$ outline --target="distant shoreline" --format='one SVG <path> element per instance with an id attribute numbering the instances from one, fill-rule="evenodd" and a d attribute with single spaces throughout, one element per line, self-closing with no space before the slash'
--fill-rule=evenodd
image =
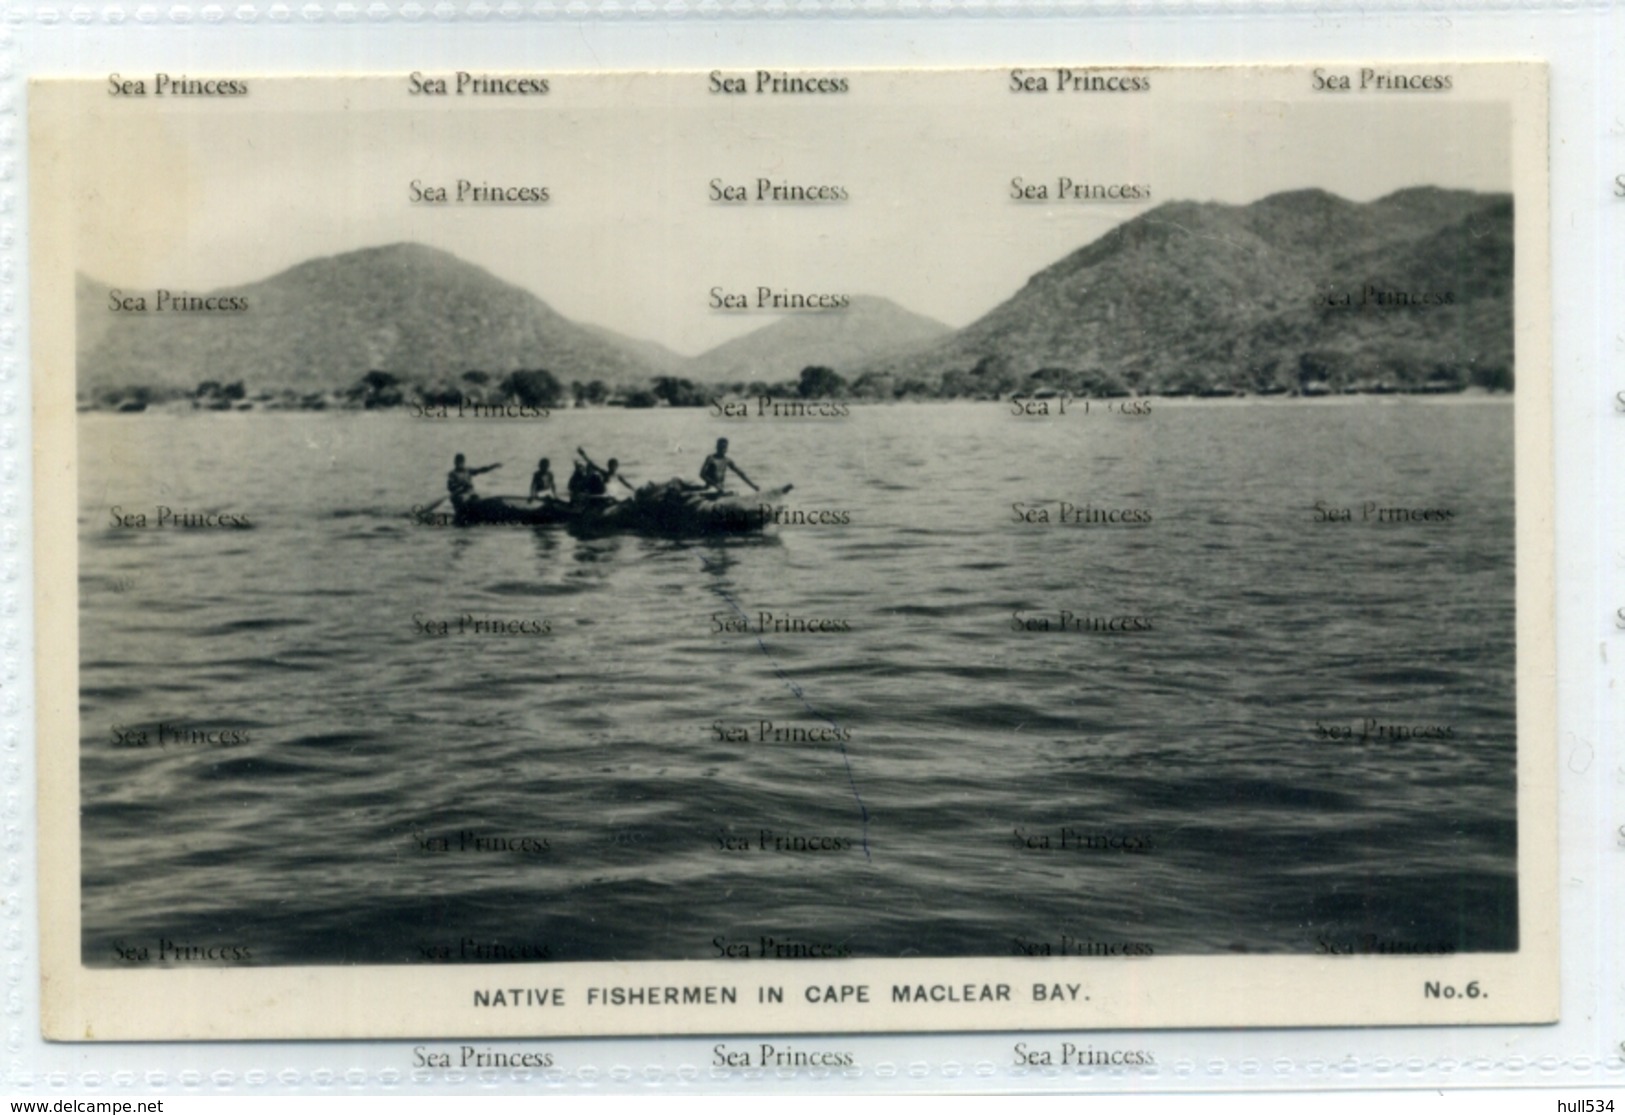
<path id="1" fill-rule="evenodd" d="M 1345 391 L 1334 393 L 1290 393 L 1206 395 L 1067 396 L 1067 407 L 1081 410 L 1086 402 L 1092 409 L 1139 400 L 1159 407 L 1205 405 L 1305 404 L 1340 405 L 1379 402 L 1513 402 L 1517 392 L 1470 387 L 1453 391 Z M 213 414 L 268 414 L 395 415 L 433 423 L 436 419 L 415 417 L 411 405 L 368 407 L 350 404 L 318 406 L 265 405 L 264 400 L 241 400 L 242 405 L 205 406 L 185 397 L 132 407 L 97 405 L 79 401 L 78 414 L 186 416 Z M 857 398 L 796 401 L 838 404 L 849 409 L 871 410 L 922 405 L 941 406 L 1011 407 L 1011 399 L 933 398 L 910 397 L 886 400 Z M 658 405 L 645 407 L 605 404 L 543 408 L 548 413 L 529 420 L 542 422 L 573 413 L 707 411 L 708 407 Z M 1017 396 L 1024 399 L 1058 405 L 1059 396 Z M 801 422 L 840 421 L 839 417 L 780 419 Z M 476 423 L 503 420 L 470 415 L 461 421 Z M 750 397 L 718 397 L 723 401 L 747 401 Z"/>

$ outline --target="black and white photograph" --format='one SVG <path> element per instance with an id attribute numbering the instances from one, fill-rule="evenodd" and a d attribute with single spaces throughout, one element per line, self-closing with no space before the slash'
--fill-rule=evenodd
<path id="1" fill-rule="evenodd" d="M 627 1033 L 1218 1025 L 1548 1021 L 1555 1016 L 1550 540 L 1537 532 L 1550 500 L 1543 71 L 1514 64 L 1104 70 L 1039 64 L 982 70 L 747 70 L 606 74 L 440 70 L 346 78 L 135 72 L 33 85 L 35 316 L 60 372 L 35 389 L 45 606 L 64 663 L 43 706 L 48 916 L 46 1018 L 56 1037 L 335 1037 L 423 1031 Z M 380 989 L 375 1015 L 333 1011 L 331 983 Z M 167 992 L 186 1002 L 159 1022 L 131 1004 Z"/>

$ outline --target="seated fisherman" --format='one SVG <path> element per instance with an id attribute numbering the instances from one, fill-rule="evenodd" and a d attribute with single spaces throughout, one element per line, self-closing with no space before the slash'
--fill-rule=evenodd
<path id="1" fill-rule="evenodd" d="M 543 492 L 550 493 L 556 500 L 558 496 L 555 480 L 550 467 L 550 462 L 548 458 L 541 458 L 531 480 L 529 496 L 530 501 L 536 501 Z"/>
<path id="2" fill-rule="evenodd" d="M 608 495 L 609 480 L 613 479 L 618 481 L 630 491 L 634 490 L 633 485 L 618 473 L 618 461 L 612 457 L 607 463 L 607 467 L 600 466 L 587 455 L 584 449 L 578 448 L 577 452 L 581 459 L 577 466 L 577 470 L 583 477 L 583 492 L 590 497 L 603 497 Z M 572 477 L 572 490 L 575 483 Z"/>
<path id="3" fill-rule="evenodd" d="M 477 498 L 474 488 L 473 480 L 474 476 L 500 468 L 500 463 L 471 469 L 466 465 L 465 454 L 457 453 L 454 460 L 454 468 L 447 474 L 447 489 L 454 507 L 460 507 L 471 499 Z"/>
<path id="4" fill-rule="evenodd" d="M 586 473 L 586 491 L 589 496 L 607 496 L 610 479 L 616 480 L 629 490 L 634 490 L 632 484 L 618 472 L 618 460 L 611 457 L 603 468 L 588 459 Z"/>

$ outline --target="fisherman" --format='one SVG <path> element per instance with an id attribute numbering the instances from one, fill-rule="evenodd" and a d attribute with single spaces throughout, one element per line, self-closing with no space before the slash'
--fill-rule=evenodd
<path id="1" fill-rule="evenodd" d="M 447 474 L 447 489 L 454 507 L 460 510 L 464 504 L 476 497 L 473 481 L 474 476 L 501 468 L 501 463 L 475 468 L 467 467 L 464 453 L 457 453 L 454 460 L 454 468 Z"/>
<path id="2" fill-rule="evenodd" d="M 760 491 L 759 487 L 727 456 L 728 442 L 727 438 L 718 438 L 715 452 L 706 458 L 700 471 L 700 476 L 706 488 L 715 488 L 719 494 L 724 493 L 728 470 L 731 470 L 749 485 L 753 491 Z"/>
<path id="3" fill-rule="evenodd" d="M 609 459 L 606 466 L 601 467 L 588 456 L 579 446 L 577 451 L 584 466 L 578 464 L 577 469 L 584 474 L 584 491 L 588 497 L 603 497 L 608 495 L 609 480 L 614 479 L 630 491 L 635 491 L 634 486 L 622 475 L 618 471 L 618 461 L 614 458 Z"/>
<path id="4" fill-rule="evenodd" d="M 536 501 L 544 491 L 550 494 L 557 500 L 558 496 L 555 481 L 548 458 L 541 458 L 531 480 L 529 496 L 530 501 Z"/>
<path id="5" fill-rule="evenodd" d="M 588 460 L 587 465 L 587 493 L 592 496 L 608 496 L 608 487 L 611 480 L 616 480 L 629 490 L 634 490 L 633 485 L 618 473 L 618 460 L 611 457 L 603 468 Z"/>

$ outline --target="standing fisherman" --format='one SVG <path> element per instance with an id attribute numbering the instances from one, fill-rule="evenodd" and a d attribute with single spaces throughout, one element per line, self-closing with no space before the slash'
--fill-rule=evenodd
<path id="1" fill-rule="evenodd" d="M 715 452 L 706 458 L 700 471 L 700 477 L 706 487 L 716 489 L 720 495 L 724 490 L 728 471 L 732 471 L 748 484 L 753 491 L 760 491 L 759 487 L 727 456 L 728 442 L 727 438 L 718 438 Z"/>

